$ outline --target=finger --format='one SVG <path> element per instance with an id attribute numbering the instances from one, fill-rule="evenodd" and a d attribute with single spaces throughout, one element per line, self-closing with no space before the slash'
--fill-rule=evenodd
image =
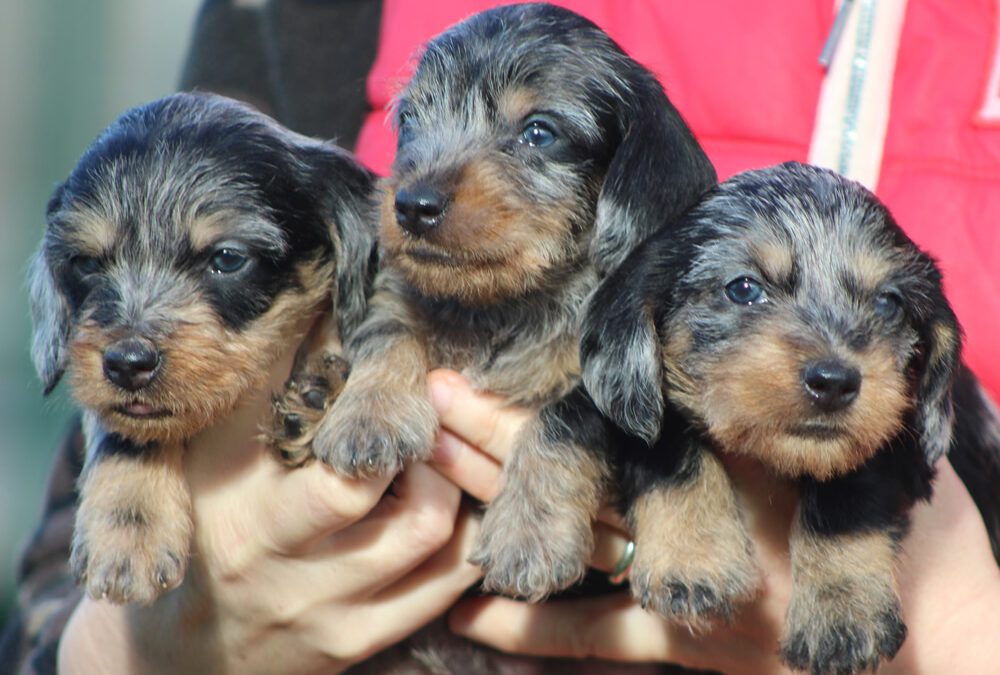
<path id="1" fill-rule="evenodd" d="M 590 598 L 551 601 L 539 604 L 531 604 L 499 597 L 477 598 L 461 602 L 449 613 L 449 626 L 453 632 L 505 651 L 530 655 L 579 659 L 592 657 L 630 662 L 664 661 L 683 662 L 682 656 L 690 651 L 690 634 L 685 637 L 686 631 L 673 629 L 659 617 L 642 609 L 625 593 Z"/>
<path id="2" fill-rule="evenodd" d="M 342 585 L 360 596 L 369 596 L 395 583 L 442 549 L 453 536 L 461 498 L 461 491 L 442 476 L 424 464 L 414 464 L 406 469 L 395 481 L 392 491 L 364 518 L 330 536 L 322 547 L 316 549 L 313 558 L 325 560 Z"/>
<path id="3" fill-rule="evenodd" d="M 459 598 L 470 586 L 478 581 L 482 575 L 481 569 L 468 561 L 479 534 L 480 517 L 467 508 L 462 508 L 456 518 L 453 534 L 449 541 L 410 573 L 382 591 L 375 599 L 375 604 L 388 611 L 395 607 L 403 608 L 410 602 L 421 606 L 426 620 L 439 616 Z"/>
<path id="4" fill-rule="evenodd" d="M 938 583 L 946 583 L 949 575 L 960 574 L 966 589 L 988 588 L 997 574 L 988 535 L 981 515 L 969 493 L 946 457 L 937 462 L 933 501 L 916 502 L 912 510 L 912 524 L 903 542 L 903 554 L 899 574 L 899 581 L 904 591 L 903 602 L 908 615 L 940 616 L 945 599 L 919 590 L 921 586 L 932 588 Z M 954 592 L 950 592 L 947 601 L 959 605 L 979 605 L 985 596 L 961 596 L 957 587 Z"/>
<path id="5" fill-rule="evenodd" d="M 437 436 L 430 465 L 456 485 L 469 494 L 479 500 L 487 503 L 493 500 L 499 493 L 503 483 L 501 466 L 496 460 L 447 430 L 441 430 Z"/>
<path id="6" fill-rule="evenodd" d="M 625 519 L 617 509 L 607 504 L 600 509 L 597 516 L 598 520 L 623 532 L 627 532 L 628 528 Z"/>
<path id="7" fill-rule="evenodd" d="M 782 663 L 772 641 L 748 638 L 746 632 L 719 625 L 704 633 L 693 632 L 683 625 L 670 623 L 658 615 L 642 609 L 628 594 L 616 594 L 532 604 L 495 596 L 481 597 L 460 601 L 448 615 L 449 627 L 453 632 L 504 651 L 535 656 L 577 659 L 592 658 L 623 662 L 671 663 L 689 668 L 730 673 L 734 675 L 765 673 L 792 673 Z"/>
<path id="8" fill-rule="evenodd" d="M 481 576 L 478 568 L 465 561 L 478 536 L 478 519 L 463 508 L 457 520 L 454 535 L 444 547 L 409 574 L 363 603 L 356 603 L 352 608 L 353 620 L 358 629 L 350 639 L 350 649 L 372 654 L 401 640 L 442 615 Z M 318 623 L 335 632 L 324 637 L 324 644 L 331 645 L 343 641 L 343 606 L 331 605 L 328 617 Z"/>
<path id="9" fill-rule="evenodd" d="M 590 566 L 605 572 L 610 572 L 616 569 L 625 556 L 630 540 L 627 534 L 616 528 L 598 521 L 594 526 L 595 544 L 590 561 Z"/>
<path id="10" fill-rule="evenodd" d="M 415 463 L 407 468 L 396 477 L 382 499 L 358 525 L 357 530 L 362 531 L 367 527 L 394 526 L 397 520 L 410 520 L 405 526 L 413 526 L 425 517 L 435 521 L 440 514 L 445 514 L 453 521 L 457 513 L 461 497 L 461 490 L 424 463 Z"/>
<path id="11" fill-rule="evenodd" d="M 264 471 L 258 493 L 262 495 L 256 506 L 257 522 L 274 551 L 294 554 L 307 549 L 355 523 L 369 513 L 378 502 L 392 480 L 391 476 L 368 479 L 343 478 L 319 461 L 298 469 L 287 469 L 272 462 Z"/>
<path id="12" fill-rule="evenodd" d="M 474 391 L 466 379 L 454 371 L 436 370 L 428 374 L 428 387 L 431 400 L 438 414 L 442 426 L 467 442 L 501 462 L 505 460 L 513 446 L 515 437 L 532 413 L 527 409 L 506 405 L 502 397 Z"/>

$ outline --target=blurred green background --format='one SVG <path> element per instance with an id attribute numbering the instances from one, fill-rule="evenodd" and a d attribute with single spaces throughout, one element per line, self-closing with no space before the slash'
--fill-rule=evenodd
<path id="1" fill-rule="evenodd" d="M 24 280 L 25 265 L 42 234 L 45 204 L 54 185 L 68 174 L 76 159 L 102 129 L 127 108 L 169 94 L 176 86 L 200 0 L 0 0 L 0 318 L 0 526 L 0 624 L 4 623 L 13 599 L 14 560 L 40 514 L 42 492 L 47 468 L 72 409 L 62 390 L 45 401 L 28 356 L 30 328 Z"/>

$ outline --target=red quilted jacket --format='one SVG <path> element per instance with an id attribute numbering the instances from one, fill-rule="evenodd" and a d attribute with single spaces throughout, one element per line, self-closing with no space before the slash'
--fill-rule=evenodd
<path id="1" fill-rule="evenodd" d="M 999 1 L 993 0 L 893 0 L 904 7 L 896 33 L 895 70 L 884 90 L 888 111 L 878 177 L 869 183 L 913 239 L 938 259 L 945 273 L 946 291 L 966 332 L 966 359 L 997 400 L 1000 396 L 1000 360 L 993 355 L 1000 335 L 1000 71 L 997 38 Z M 724 179 L 737 171 L 792 160 L 809 161 L 823 85 L 829 74 L 816 60 L 834 21 L 836 9 L 830 0 L 770 0 L 766 3 L 741 0 L 582 0 L 558 2 L 597 22 L 635 58 L 659 75 L 669 96 L 687 120 Z M 385 0 L 378 53 L 366 86 L 372 111 L 363 127 L 356 148 L 362 160 L 383 174 L 391 163 L 395 142 L 385 108 L 411 72 L 420 44 L 455 22 L 498 3 L 487 0 L 441 0 L 431 3 Z M 841 39 L 836 57 L 850 60 L 855 43 Z M 857 0 L 852 11 L 858 11 L 871 0 Z M 874 3 L 876 13 L 892 3 Z"/>

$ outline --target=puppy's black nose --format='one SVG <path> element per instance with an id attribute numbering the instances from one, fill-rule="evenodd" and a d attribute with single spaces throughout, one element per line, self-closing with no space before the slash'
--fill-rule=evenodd
<path id="1" fill-rule="evenodd" d="M 814 404 L 825 412 L 834 412 L 845 409 L 856 398 L 861 386 L 861 373 L 856 369 L 834 359 L 815 361 L 804 368 L 802 375 L 803 386 Z"/>
<path id="2" fill-rule="evenodd" d="M 397 191 L 395 202 L 395 213 L 398 224 L 406 231 L 417 236 L 422 236 L 438 225 L 449 203 L 447 196 L 435 189 L 422 184 L 409 188 L 402 188 Z"/>
<path id="3" fill-rule="evenodd" d="M 109 381 L 120 387 L 129 391 L 135 391 L 148 385 L 155 376 L 160 364 L 160 354 L 150 343 L 134 338 L 127 338 L 111 344 L 104 352 L 103 363 L 104 372 Z"/>

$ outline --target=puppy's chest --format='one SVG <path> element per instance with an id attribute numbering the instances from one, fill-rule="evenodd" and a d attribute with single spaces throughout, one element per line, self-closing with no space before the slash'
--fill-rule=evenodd
<path id="1" fill-rule="evenodd" d="M 437 324 L 437 329 L 429 333 L 427 342 L 431 366 L 448 368 L 460 371 L 477 389 L 503 395 L 515 403 L 541 405 L 561 397 L 580 381 L 580 372 L 577 335 L 575 330 L 567 330 L 565 326 L 532 325 L 518 322 L 511 325 L 480 326 L 471 331 L 467 326 L 462 329 Z"/>

